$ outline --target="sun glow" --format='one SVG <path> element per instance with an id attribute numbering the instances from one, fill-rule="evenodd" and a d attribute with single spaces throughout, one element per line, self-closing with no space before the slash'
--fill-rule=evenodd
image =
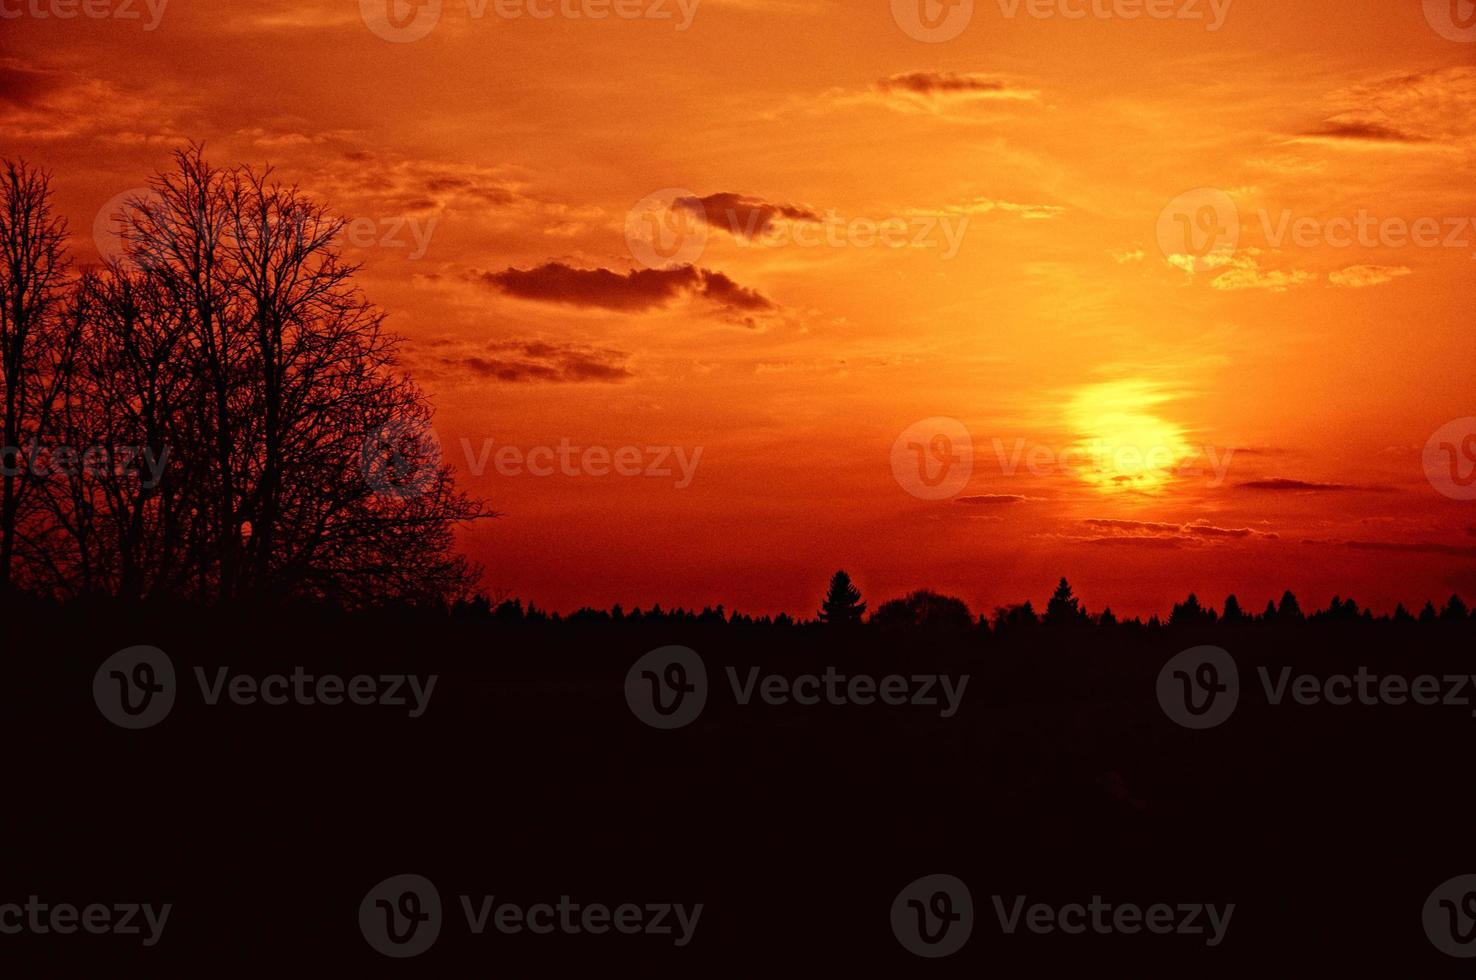
<path id="1" fill-rule="evenodd" d="M 1079 391 L 1066 407 L 1066 423 L 1078 440 L 1070 447 L 1073 474 L 1102 491 L 1149 491 L 1161 489 L 1172 481 L 1176 470 L 1195 455 L 1182 427 L 1155 414 L 1156 407 L 1173 399 L 1155 383 L 1139 379 L 1127 379 L 1091 385 Z"/>

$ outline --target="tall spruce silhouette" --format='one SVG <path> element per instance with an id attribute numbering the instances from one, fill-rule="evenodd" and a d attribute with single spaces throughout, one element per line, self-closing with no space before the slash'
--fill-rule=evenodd
<path id="1" fill-rule="evenodd" d="M 861 600 L 861 593 L 844 570 L 838 570 L 832 577 L 819 614 L 820 621 L 832 625 L 842 625 L 860 623 L 866 611 L 866 603 Z"/>

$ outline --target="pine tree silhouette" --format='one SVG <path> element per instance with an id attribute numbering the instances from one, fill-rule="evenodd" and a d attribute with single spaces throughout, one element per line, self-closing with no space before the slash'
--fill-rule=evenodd
<path id="1" fill-rule="evenodd" d="M 1044 618 L 1045 623 L 1054 626 L 1063 626 L 1081 623 L 1085 615 L 1066 578 L 1062 577 L 1057 588 L 1048 602 Z"/>
<path id="2" fill-rule="evenodd" d="M 1212 621 L 1212 617 L 1202 606 L 1194 593 L 1191 593 L 1183 604 L 1175 604 L 1171 612 L 1170 626 L 1194 625 Z"/>
<path id="3" fill-rule="evenodd" d="M 845 571 L 840 570 L 835 573 L 830 582 L 828 591 L 819 614 L 820 621 L 832 625 L 839 625 L 859 623 L 865 614 L 866 603 L 861 601 L 861 594 Z"/>

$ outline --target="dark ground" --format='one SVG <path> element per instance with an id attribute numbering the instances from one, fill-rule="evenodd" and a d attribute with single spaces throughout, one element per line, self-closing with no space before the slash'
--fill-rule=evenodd
<path id="1" fill-rule="evenodd" d="M 1422 928 L 1421 907 L 1438 884 L 1476 870 L 1472 706 L 1269 706 L 1253 671 L 1258 663 L 1311 672 L 1471 673 L 1476 624 L 1331 623 L 1173 630 L 1032 630 L 1009 638 L 689 623 L 513 625 L 432 617 L 298 615 L 30 607 L 7 613 L 0 712 L 7 753 L 0 901 L 174 903 L 159 944 L 144 949 L 141 936 L 0 934 L 5 976 L 128 975 L 519 975 L 890 975 L 1057 976 L 1082 967 L 1117 976 L 1244 975 L 1250 970 L 1429 977 L 1469 973 L 1470 963 L 1441 954 Z M 783 672 L 966 673 L 971 677 L 956 717 L 941 719 L 937 706 L 736 706 L 722 669 L 725 664 Z M 1222 945 L 1207 948 L 1204 936 L 1003 934 L 990 899 L 1236 904 Z M 690 944 L 678 949 L 671 936 L 470 934 L 457 895 L 505 901 L 704 904 Z M 439 675 L 423 717 L 393 706 L 205 705 L 193 666 L 252 672 Z M 1169 657 L 1205 642 L 1226 648 L 1239 663 L 1243 694 L 1234 716 L 1214 730 L 1190 731 L 1167 718 L 1154 687 Z M 625 701 L 625 672 L 646 652 L 672 643 L 698 651 L 713 683 L 704 713 L 688 727 L 662 732 L 639 721 Z M 168 652 L 180 689 L 171 714 L 153 728 L 130 732 L 107 721 L 93 700 L 93 674 L 113 652 L 142 643 Z M 954 874 L 971 889 L 975 915 L 969 942 L 947 959 L 922 959 L 903 949 L 888 920 L 893 899 L 914 878 Z M 359 930 L 359 903 L 385 877 L 422 874 L 438 887 L 445 915 L 438 941 L 413 960 L 379 955 Z"/>

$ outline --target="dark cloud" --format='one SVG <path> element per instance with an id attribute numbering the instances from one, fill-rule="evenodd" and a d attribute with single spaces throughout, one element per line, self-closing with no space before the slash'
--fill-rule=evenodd
<path id="1" fill-rule="evenodd" d="M 1201 522 L 1185 524 L 1108 519 L 1085 519 L 1082 523 L 1094 528 L 1121 532 L 1116 537 L 1128 539 L 1148 537 L 1190 539 L 1196 537 L 1241 539 L 1252 538 L 1277 539 L 1279 535 L 1250 528 L 1234 528 L 1220 527 Z"/>
<path id="2" fill-rule="evenodd" d="M 543 341 L 509 341 L 489 344 L 481 349 L 442 355 L 436 359 L 440 367 L 482 378 L 510 383 L 615 383 L 629 380 L 633 376 L 626 366 L 628 355 L 620 351 L 598 348 L 551 344 Z"/>
<path id="3" fill-rule="evenodd" d="M 688 213 L 712 227 L 724 230 L 736 237 L 751 239 L 762 236 L 772 229 L 776 220 L 781 218 L 818 222 L 822 217 L 811 209 L 795 205 L 772 203 L 759 198 L 727 192 L 720 192 L 700 198 L 691 196 L 675 198 L 670 206 Z"/>
<path id="4" fill-rule="evenodd" d="M 775 305 L 756 291 L 738 284 L 723 273 L 687 265 L 661 269 L 640 269 L 620 274 L 605 268 L 581 269 L 559 262 L 549 262 L 535 268 L 524 270 L 509 268 L 501 272 L 473 273 L 472 278 L 508 295 L 523 299 L 626 312 L 643 312 L 663 307 L 684 296 L 695 296 L 709 301 L 730 312 L 747 313 L 772 310 Z"/>
<path id="5" fill-rule="evenodd" d="M 1340 546 L 1357 550 L 1417 554 L 1428 554 L 1467 558 L 1476 558 L 1476 546 L 1448 545 L 1424 542 L 1414 542 L 1408 543 L 1392 542 L 1343 541 L 1334 543 Z"/>
<path id="6" fill-rule="evenodd" d="M 927 71 L 915 71 L 893 75 L 876 82 L 877 90 L 888 93 L 903 93 L 931 97 L 967 96 L 990 98 L 1034 98 L 1035 92 L 1021 89 L 1002 79 L 983 75 Z"/>
<path id="7" fill-rule="evenodd" d="M 1371 122 L 1345 122 L 1330 124 L 1321 128 L 1307 132 L 1301 135 L 1322 139 L 1360 142 L 1418 144 L 1431 142 L 1428 138 L 1396 129 L 1382 124 Z"/>
<path id="8" fill-rule="evenodd" d="M 1183 529 L 1191 534 L 1199 534 L 1204 537 L 1249 537 L 1259 532 L 1251 530 L 1247 527 L 1217 527 L 1211 524 L 1191 524 Z M 1275 534 L 1265 534 L 1265 537 L 1275 537 Z"/>
<path id="9" fill-rule="evenodd" d="M 1181 531 L 1183 525 L 1168 523 L 1135 521 L 1112 519 L 1086 519 L 1082 523 L 1095 527 L 1138 533 L 1177 533 Z"/>
<path id="10" fill-rule="evenodd" d="M 12 59 L 0 59 L 0 102 L 6 102 L 18 107 L 26 107 L 34 105 L 46 94 L 62 86 L 62 79 L 58 73 L 34 69 Z"/>
<path id="11" fill-rule="evenodd" d="M 1291 479 L 1275 478 L 1239 483 L 1238 488 L 1256 491 L 1302 493 L 1358 491 L 1371 492 L 1392 492 L 1393 488 L 1385 486 L 1360 486 L 1347 484 L 1314 482 Z"/>
<path id="12" fill-rule="evenodd" d="M 990 494 L 961 497 L 956 499 L 955 503 L 972 506 L 992 506 L 1016 504 L 1032 499 L 1022 495 L 1008 495 Z"/>

